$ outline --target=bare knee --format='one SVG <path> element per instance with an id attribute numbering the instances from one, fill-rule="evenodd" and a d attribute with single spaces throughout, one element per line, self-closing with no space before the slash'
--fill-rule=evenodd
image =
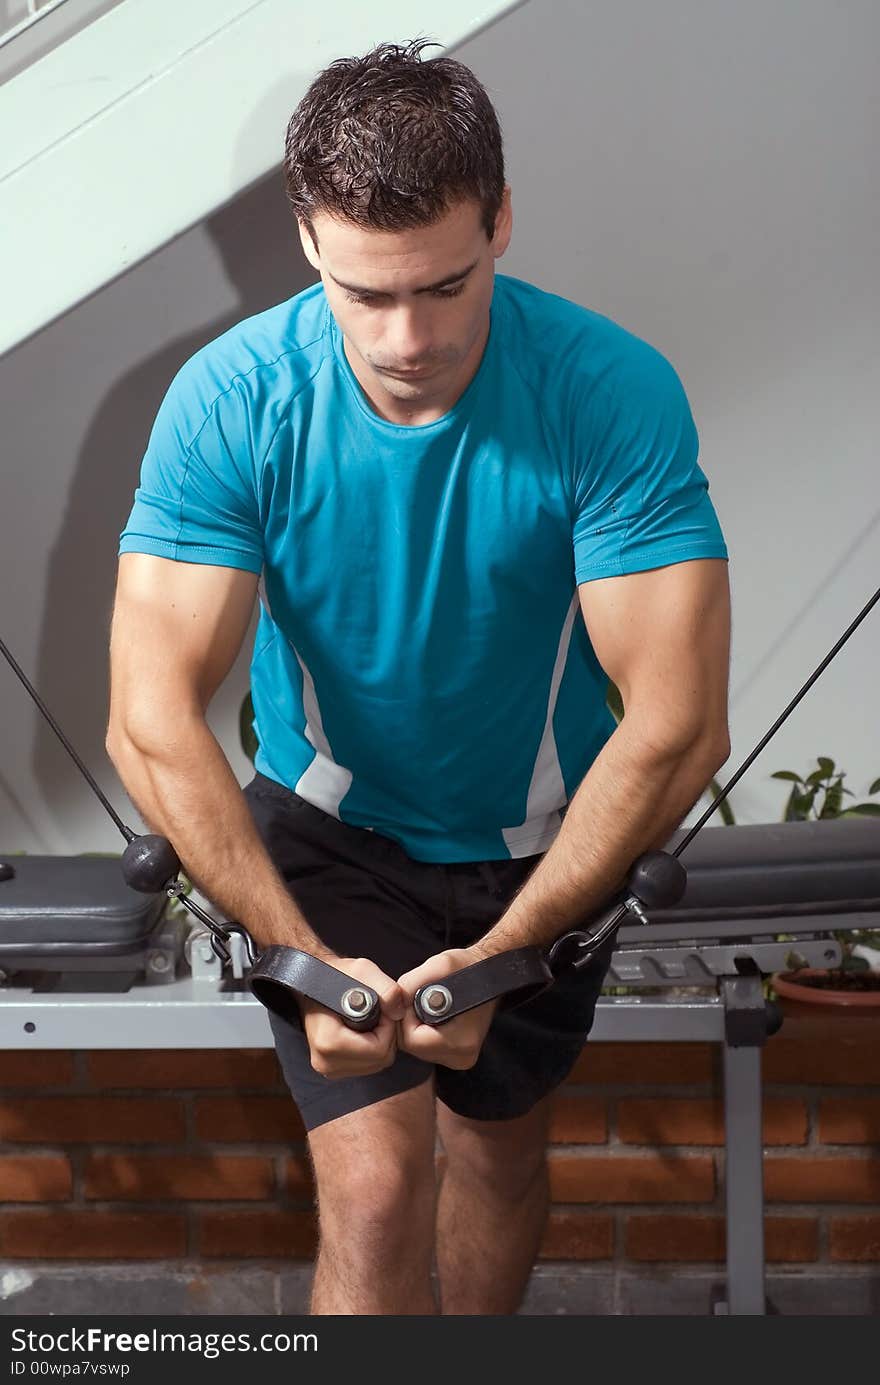
<path id="1" fill-rule="evenodd" d="M 433 1160 L 413 1160 L 392 1151 L 385 1151 L 381 1157 L 368 1156 L 318 1177 L 318 1198 L 321 1223 L 325 1229 L 336 1228 L 356 1236 L 394 1237 L 407 1227 L 420 1224 L 425 1217 L 433 1214 L 435 1187 Z"/>
<path id="2" fill-rule="evenodd" d="M 379 1263 L 393 1257 L 417 1263 L 431 1256 L 436 1198 L 433 1119 L 396 1122 L 378 1111 L 359 1120 L 360 1112 L 313 1133 L 310 1143 L 316 1178 L 321 1247 L 334 1249 L 338 1254 Z"/>
<path id="3" fill-rule="evenodd" d="M 446 1158 L 446 1170 L 452 1177 L 479 1185 L 485 1189 L 485 1195 L 504 1201 L 516 1202 L 546 1185 L 548 1115 L 543 1103 L 524 1116 L 508 1121 L 472 1121 L 444 1110 L 438 1124 Z"/>

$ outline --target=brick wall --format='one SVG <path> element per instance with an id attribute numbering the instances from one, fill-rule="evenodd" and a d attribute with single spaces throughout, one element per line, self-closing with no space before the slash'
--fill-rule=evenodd
<path id="1" fill-rule="evenodd" d="M 6 1262 L 193 1261 L 223 1263 L 310 1258 L 315 1243 L 311 1188 L 301 1126 L 271 1052 L 6 1052 L 0 1098 L 0 1256 Z M 709 1044 L 598 1044 L 589 1045 L 555 1102 L 551 1157 L 553 1209 L 541 1259 L 635 1268 L 717 1265 L 724 1257 L 723 1132 L 719 1052 Z M 785 1028 L 764 1050 L 767 1263 L 820 1270 L 880 1262 L 880 1018 L 808 1012 L 789 1006 Z"/>

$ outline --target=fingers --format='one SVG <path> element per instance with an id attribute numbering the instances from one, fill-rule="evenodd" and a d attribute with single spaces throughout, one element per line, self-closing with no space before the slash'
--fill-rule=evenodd
<path id="1" fill-rule="evenodd" d="M 404 1016 L 410 1003 L 410 999 L 401 987 L 399 983 L 386 975 L 375 963 L 366 958 L 344 959 L 341 969 L 358 981 L 370 986 L 379 995 L 383 1015 L 393 1022 L 400 1021 Z"/>
<path id="2" fill-rule="evenodd" d="M 406 1012 L 408 1000 L 398 983 L 384 973 L 376 964 L 365 958 L 334 959 L 334 966 L 352 979 L 370 987 L 380 996 L 381 1013 L 379 1021 L 374 1030 L 356 1031 L 347 1026 L 343 1020 L 320 1004 L 302 997 L 299 1002 L 313 1069 L 323 1076 L 333 1079 L 354 1076 L 364 1076 L 384 1070 L 393 1063 L 397 1052 L 397 1024 Z"/>
<path id="3" fill-rule="evenodd" d="M 418 967 L 398 977 L 398 985 L 405 995 L 407 1010 L 411 1005 L 416 992 L 424 985 L 430 982 L 439 980 L 465 967 L 472 960 L 466 949 L 449 949 L 430 958 Z"/>
<path id="4" fill-rule="evenodd" d="M 399 1027 L 398 1045 L 401 1049 L 427 1062 L 436 1063 L 458 1070 L 466 1070 L 476 1063 L 497 1006 L 497 1001 L 492 1000 L 438 1026 L 422 1023 L 411 1009 L 407 1014 Z"/>
<path id="5" fill-rule="evenodd" d="M 367 958 L 336 959 L 334 965 L 354 980 L 371 987 L 379 995 L 382 1013 L 377 1027 L 370 1031 L 353 1031 L 337 1015 L 316 1003 L 300 998 L 300 1006 L 314 1070 L 329 1078 L 363 1076 L 382 1071 L 393 1063 L 399 1048 L 425 1061 L 464 1071 L 476 1063 L 498 1003 L 492 1000 L 437 1027 L 420 1022 L 411 1004 L 420 987 L 450 975 L 473 960 L 465 949 L 451 949 L 437 955 L 394 981 Z"/>
<path id="6" fill-rule="evenodd" d="M 399 1028 L 398 1044 L 400 1048 L 424 1060 L 459 1070 L 466 1070 L 476 1063 L 498 1002 L 490 1001 L 438 1026 L 421 1023 L 412 1007 L 416 992 L 427 983 L 441 980 L 471 963 L 473 958 L 466 949 L 450 949 L 431 958 L 426 962 L 399 978 L 399 985 L 407 998 L 407 1008 Z"/>
<path id="7" fill-rule="evenodd" d="M 304 1028 L 309 1047 L 312 1067 L 316 1072 L 331 1079 L 353 1076 L 362 1076 L 381 1071 L 393 1064 L 397 1049 L 396 1024 L 383 1015 L 374 1030 L 359 1032 L 348 1027 L 342 1019 L 316 1002 L 302 1001 L 301 1006 Z"/>

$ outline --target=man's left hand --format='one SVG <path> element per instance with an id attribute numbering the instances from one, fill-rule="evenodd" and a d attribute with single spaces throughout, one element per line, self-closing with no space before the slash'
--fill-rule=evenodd
<path id="1" fill-rule="evenodd" d="M 408 997 L 410 1004 L 404 1017 L 399 1023 L 398 1047 L 427 1062 L 435 1063 L 454 1069 L 464 1070 L 474 1066 L 498 1004 L 497 1000 L 490 1001 L 437 1026 L 421 1023 L 412 1007 L 413 998 L 420 987 L 432 982 L 441 982 L 444 978 L 484 958 L 486 954 L 470 949 L 450 949 L 432 957 L 420 966 L 398 978 L 398 984 Z"/>

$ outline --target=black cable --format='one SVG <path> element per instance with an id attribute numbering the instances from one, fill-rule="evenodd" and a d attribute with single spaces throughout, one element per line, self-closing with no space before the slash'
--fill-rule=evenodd
<path id="1" fill-rule="evenodd" d="M 132 842 L 138 834 L 125 825 L 56 722 L 53 717 L 1 638 L 0 649 L 14 671 L 69 754 L 128 843 Z"/>
<path id="2" fill-rule="evenodd" d="M 678 857 L 733 788 L 761 751 L 775 734 L 801 699 L 818 678 L 880 598 L 880 587 L 875 593 L 849 627 L 792 700 L 774 724 L 724 787 L 710 806 L 671 855 Z"/>

